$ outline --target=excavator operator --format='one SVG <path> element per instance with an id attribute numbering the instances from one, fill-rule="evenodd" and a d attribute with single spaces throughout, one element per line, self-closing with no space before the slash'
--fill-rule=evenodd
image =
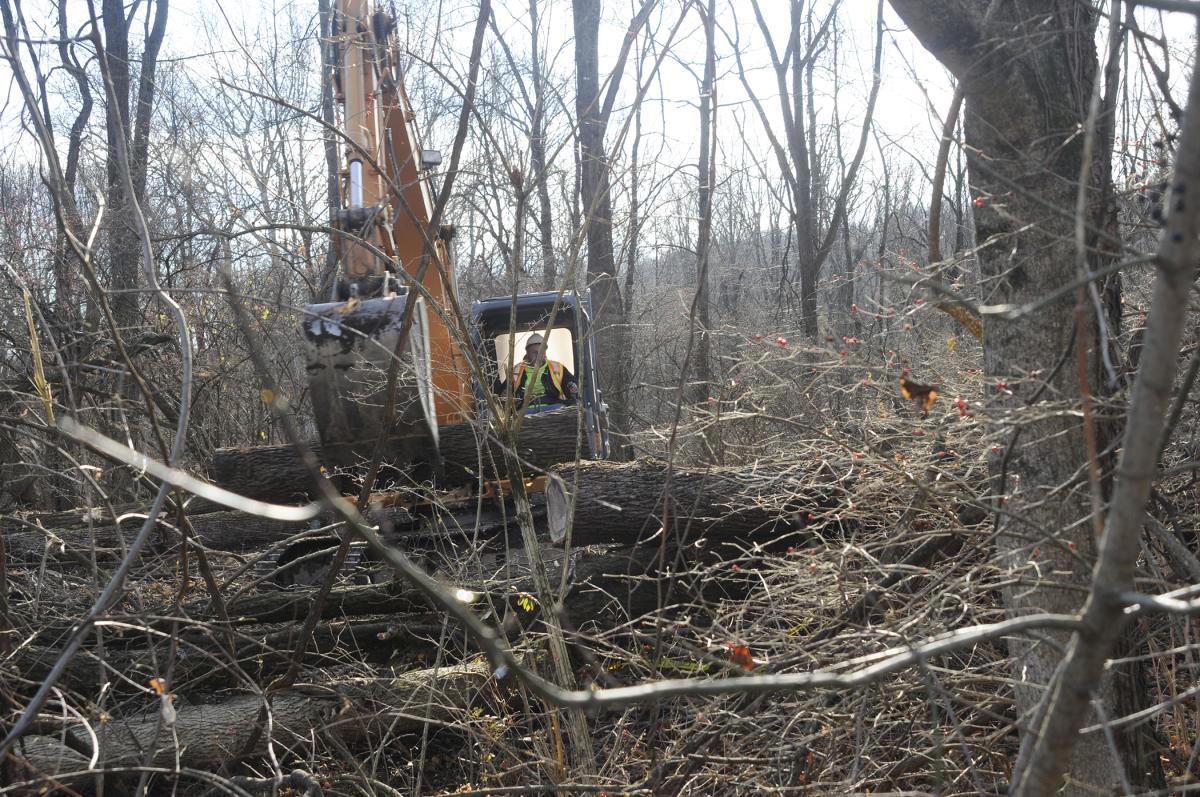
<path id="1" fill-rule="evenodd" d="M 576 378 L 562 363 L 546 358 L 546 345 L 543 336 L 535 333 L 527 338 L 524 358 L 514 370 L 512 377 L 513 395 L 518 403 L 524 401 L 527 390 L 532 390 L 528 406 L 543 408 L 574 403 L 578 398 L 578 386 Z M 494 392 L 502 396 L 508 388 L 503 379 L 498 379 L 493 386 Z"/>

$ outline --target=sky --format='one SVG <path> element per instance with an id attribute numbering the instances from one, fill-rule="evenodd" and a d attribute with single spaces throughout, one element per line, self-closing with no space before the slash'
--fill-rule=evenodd
<path id="1" fill-rule="evenodd" d="M 188 70 L 195 79 L 213 83 L 222 78 L 227 64 L 259 50 L 272 35 L 283 41 L 315 30 L 316 0 L 172 0 L 163 57 Z M 717 169 L 736 170 L 758 159 L 774 169 L 769 144 L 738 75 L 733 40 L 747 69 L 748 81 L 766 110 L 772 128 L 780 131 L 779 90 L 768 62 L 766 46 L 755 23 L 750 0 L 722 0 L 718 4 L 718 133 L 721 143 Z M 917 43 L 885 2 L 882 84 L 874 121 L 879 138 L 895 146 L 915 169 L 932 163 L 941 117 L 950 103 L 953 85 L 945 69 Z M 659 74 L 649 89 L 643 121 L 647 138 L 643 151 L 661 153 L 675 165 L 695 161 L 699 131 L 696 108 L 705 46 L 695 7 L 688 11 Z M 839 83 L 819 69 L 816 90 L 819 122 L 829 123 L 835 102 L 840 112 L 843 149 L 852 153 L 858 138 L 870 83 L 877 0 L 842 0 L 840 50 L 843 74 Z M 478 6 L 475 0 L 396 0 L 392 4 L 401 22 L 400 37 L 417 56 L 461 77 Z M 539 0 L 547 64 L 569 93 L 573 66 L 570 2 Z M 637 0 L 609 0 L 604 5 L 601 50 L 601 75 L 610 70 Z M 497 27 L 520 59 L 528 50 L 528 0 L 494 0 Z M 664 0 L 648 24 L 660 45 L 686 5 L 680 0 Z M 53 23 L 50 3 L 25 2 L 35 38 L 54 34 L 38 26 Z M 787 30 L 786 4 L 778 0 L 759 0 L 771 29 L 781 35 Z M 1190 22 L 1184 14 L 1162 16 L 1167 33 L 1190 44 Z M 19 106 L 9 82 L 6 103 L 0 111 L 0 121 L 11 130 Z M 863 165 L 867 178 L 882 167 L 881 158 L 873 142 Z M 633 95 L 633 64 L 626 71 L 618 117 Z M 10 141 L 9 156 L 30 157 L 36 151 L 26 138 L 16 145 Z M 72 17 L 82 22 L 87 12 L 86 0 L 69 0 Z M 437 81 L 431 70 L 417 64 L 408 80 Z M 1148 31 L 1158 28 L 1158 12 L 1143 12 Z M 609 146 L 617 149 L 620 120 L 610 128 Z M 431 145 L 449 148 L 433 129 Z M 819 14 L 831 0 L 815 0 Z M 294 27 L 282 24 L 291 17 L 300 24 Z M 562 99 L 573 110 L 570 96 Z"/>

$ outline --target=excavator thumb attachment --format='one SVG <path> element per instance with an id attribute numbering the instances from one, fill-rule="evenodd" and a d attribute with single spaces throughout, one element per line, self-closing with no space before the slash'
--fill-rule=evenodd
<path id="1" fill-rule="evenodd" d="M 384 440 L 383 462 L 406 474 L 410 479 L 423 480 L 436 472 L 438 429 L 434 412 L 426 310 L 421 297 L 403 294 L 312 305 L 307 308 L 303 328 L 303 340 L 312 404 L 322 444 L 322 458 L 327 466 L 350 470 L 370 461 L 380 439 Z M 401 342 L 401 331 L 406 308 L 412 303 L 412 326 Z M 394 400 L 390 408 L 388 392 L 389 369 L 396 365 Z"/>

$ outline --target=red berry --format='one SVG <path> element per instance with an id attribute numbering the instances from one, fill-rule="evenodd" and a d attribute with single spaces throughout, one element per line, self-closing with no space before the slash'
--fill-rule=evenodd
<path id="1" fill-rule="evenodd" d="M 923 305 L 926 301 L 922 298 L 915 299 L 915 303 L 918 307 L 919 306 Z"/>
<path id="2" fill-rule="evenodd" d="M 775 342 L 780 346 L 783 347 L 787 346 L 788 342 L 786 338 L 782 337 L 778 337 Z"/>
<path id="3" fill-rule="evenodd" d="M 977 208 L 982 208 L 985 204 L 985 199 L 982 197 L 976 197 L 973 201 L 973 205 Z"/>
<path id="4" fill-rule="evenodd" d="M 851 311 L 857 313 L 858 311 L 858 307 L 856 303 L 852 303 L 851 306 Z"/>

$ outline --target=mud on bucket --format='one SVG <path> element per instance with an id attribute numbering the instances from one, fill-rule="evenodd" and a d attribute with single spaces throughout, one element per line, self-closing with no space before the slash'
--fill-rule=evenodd
<path id="1" fill-rule="evenodd" d="M 315 419 L 321 438 L 323 460 L 328 468 L 351 469 L 368 465 L 381 436 L 386 442 L 383 461 L 410 479 L 424 480 L 436 465 L 438 429 L 433 407 L 430 355 L 427 346 L 427 317 L 424 302 L 419 296 L 400 295 L 312 305 L 305 310 L 303 333 L 307 371 Z M 390 424 L 386 419 L 389 368 L 395 362 L 397 366 L 394 408 Z M 412 303 L 412 323 L 403 345 L 397 348 L 406 308 Z"/>

